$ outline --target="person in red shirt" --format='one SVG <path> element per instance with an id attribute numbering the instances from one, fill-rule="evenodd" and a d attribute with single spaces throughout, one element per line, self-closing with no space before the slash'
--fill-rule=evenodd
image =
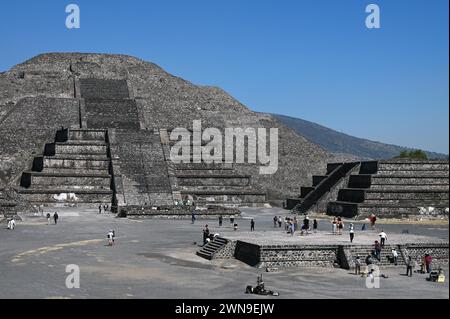
<path id="1" fill-rule="evenodd" d="M 429 273 L 432 271 L 431 265 L 432 261 L 432 257 L 428 254 L 425 254 L 425 256 L 424 261 L 425 259 L 426 272 Z"/>

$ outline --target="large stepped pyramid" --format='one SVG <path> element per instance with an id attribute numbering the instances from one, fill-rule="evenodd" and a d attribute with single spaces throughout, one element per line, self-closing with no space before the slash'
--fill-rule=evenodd
<path id="1" fill-rule="evenodd" d="M 23 172 L 20 184 L 19 192 L 31 203 L 47 204 L 66 203 L 97 203 L 104 203 L 111 204 L 113 199 L 111 175 L 109 171 L 110 163 L 106 131 L 99 130 L 63 129 L 57 132 L 55 142 L 46 145 L 43 156 L 35 157 L 31 170 Z"/>
<path id="2" fill-rule="evenodd" d="M 340 163 L 332 163 L 327 165 L 327 171 L 325 175 L 313 175 L 313 186 L 301 187 L 300 195 L 295 198 L 287 198 L 285 207 L 299 213 L 305 213 L 310 211 L 321 212 L 326 211 L 328 215 L 347 217 L 355 217 L 364 218 L 373 213 L 381 217 L 400 218 L 419 214 L 422 207 L 428 210 L 431 206 L 434 215 L 448 215 L 449 199 L 449 161 L 391 159 L 393 160 Z"/>

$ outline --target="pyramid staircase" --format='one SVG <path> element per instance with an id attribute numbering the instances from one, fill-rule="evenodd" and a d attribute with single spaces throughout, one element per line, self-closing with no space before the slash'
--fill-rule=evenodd
<path id="1" fill-rule="evenodd" d="M 28 201 L 34 204 L 97 204 L 102 203 L 111 204 L 113 196 L 110 168 L 109 146 L 107 142 L 107 130 L 64 129 L 57 132 L 55 142 L 46 145 L 43 155 L 35 158 L 31 170 L 23 172 L 20 185 L 19 192 Z"/>
<path id="2" fill-rule="evenodd" d="M 215 237 L 215 238 L 205 245 L 198 251 L 195 253 L 199 256 L 206 259 L 211 260 L 215 257 L 213 256 L 228 243 L 228 240 L 224 238 L 220 237 Z"/>
<path id="3" fill-rule="evenodd" d="M 193 200 L 197 206 L 220 206 L 229 207 L 252 206 L 263 206 L 266 202 L 266 192 L 253 188 L 251 181 L 251 176 L 238 173 L 235 169 L 233 163 L 225 163 L 224 159 L 219 163 L 207 163 L 203 161 L 195 164 L 193 160 L 194 157 L 192 143 L 192 139 L 189 146 L 191 151 L 190 152 L 189 162 L 176 163 L 171 161 L 170 156 L 170 148 L 177 142 L 169 140 L 167 132 L 161 131 L 161 138 L 171 181 L 172 190 L 174 194 L 178 194 L 180 198 Z"/>
<path id="4" fill-rule="evenodd" d="M 331 163 L 327 165 L 327 171 L 325 175 L 313 175 L 312 187 L 301 187 L 301 192 L 299 197 L 295 198 L 288 198 L 286 202 L 287 204 L 286 208 L 292 210 L 297 213 L 305 213 L 318 204 L 321 200 L 326 199 L 326 195 L 330 193 L 334 188 L 338 187 L 340 182 L 353 170 L 359 166 L 359 162 L 351 162 L 349 163 Z"/>

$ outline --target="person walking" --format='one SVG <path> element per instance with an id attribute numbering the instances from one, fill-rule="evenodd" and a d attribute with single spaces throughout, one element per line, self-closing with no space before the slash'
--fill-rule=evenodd
<path id="1" fill-rule="evenodd" d="M 274 228 L 277 226 L 278 218 L 279 217 L 275 216 L 273 218 L 273 222 Z"/>
<path id="2" fill-rule="evenodd" d="M 7 228 L 10 230 L 14 230 L 16 225 L 15 219 L 13 217 L 12 219 L 8 221 Z"/>
<path id="3" fill-rule="evenodd" d="M 336 235 L 337 231 L 337 222 L 336 217 L 334 217 L 332 223 L 332 234 L 335 235 Z"/>
<path id="4" fill-rule="evenodd" d="M 210 232 L 208 226 L 209 225 L 205 225 L 205 228 L 203 230 L 203 244 L 204 246 L 207 242 L 207 238 L 208 240 Z"/>
<path id="5" fill-rule="evenodd" d="M 375 228 L 375 224 L 377 219 L 376 215 L 372 213 L 369 217 L 369 222 L 370 220 L 372 230 L 376 229 Z"/>
<path id="6" fill-rule="evenodd" d="M 350 223 L 349 228 L 349 230 L 350 242 L 353 243 L 354 235 L 354 227 L 353 223 Z"/>
<path id="7" fill-rule="evenodd" d="M 426 271 L 427 273 L 431 273 L 432 269 L 431 265 L 432 261 L 432 259 L 431 255 L 427 254 L 426 253 L 424 258 Z"/>
<path id="8" fill-rule="evenodd" d="M 112 246 L 113 244 L 113 237 L 114 235 L 113 230 L 111 230 L 107 233 L 108 245 L 108 246 Z"/>
<path id="9" fill-rule="evenodd" d="M 253 218 L 252 217 L 250 224 L 251 231 L 254 231 L 255 227 L 255 222 Z"/>
<path id="10" fill-rule="evenodd" d="M 374 246 L 375 257 L 378 259 L 379 262 L 381 259 L 381 253 L 382 247 L 378 241 L 375 241 Z"/>
<path id="11" fill-rule="evenodd" d="M 195 214 L 196 213 L 192 212 L 191 217 L 191 224 L 194 224 L 195 222 L 196 216 L 195 218 Z"/>
<path id="12" fill-rule="evenodd" d="M 392 260 L 395 266 L 399 265 L 398 264 L 398 253 L 395 248 L 392 248 L 391 252 L 392 258 Z"/>
<path id="13" fill-rule="evenodd" d="M 337 225 L 338 231 L 338 235 L 342 235 L 344 224 L 341 218 L 339 217 L 338 216 Z"/>
<path id="14" fill-rule="evenodd" d="M 355 259 L 355 273 L 356 275 L 360 275 L 361 271 L 361 261 L 359 256 L 357 255 Z"/>
<path id="15" fill-rule="evenodd" d="M 383 229 L 379 235 L 381 243 L 381 247 L 384 248 L 386 240 L 387 240 L 387 235 L 384 231 Z"/>
<path id="16" fill-rule="evenodd" d="M 406 276 L 412 277 L 413 269 L 413 262 L 411 256 L 408 256 L 406 262 Z"/>
<path id="17" fill-rule="evenodd" d="M 98 213 L 101 214 L 102 212 L 102 207 L 101 203 L 98 207 L 98 211 L 99 209 Z"/>
<path id="18" fill-rule="evenodd" d="M 59 216 L 57 212 L 55 212 L 53 216 L 54 221 L 55 225 L 57 224 Z"/>
<path id="19" fill-rule="evenodd" d="M 50 213 L 47 213 L 46 218 L 47 216 L 47 225 L 51 224 L 50 223 L 51 216 Z"/>
<path id="20" fill-rule="evenodd" d="M 230 224 L 233 225 L 234 225 L 234 222 L 235 218 L 234 214 L 230 216 Z"/>
<path id="21" fill-rule="evenodd" d="M 280 229 L 282 225 L 282 220 L 281 216 L 278 216 L 278 225 Z"/>
<path id="22" fill-rule="evenodd" d="M 304 221 L 304 226 L 306 234 L 307 235 L 309 231 L 310 227 L 310 225 L 309 216 L 307 215 L 306 214 L 304 219 L 303 223 Z"/>
<path id="23" fill-rule="evenodd" d="M 318 228 L 318 223 L 316 219 L 314 219 L 313 222 L 313 232 L 316 233 Z"/>
<path id="24" fill-rule="evenodd" d="M 221 227 L 223 222 L 223 218 L 222 215 L 219 215 L 219 227 Z"/>

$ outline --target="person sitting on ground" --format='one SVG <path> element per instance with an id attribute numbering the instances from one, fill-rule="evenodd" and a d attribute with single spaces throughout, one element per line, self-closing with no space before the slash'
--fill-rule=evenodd
<path id="1" fill-rule="evenodd" d="M 370 255 L 369 253 L 365 260 L 366 265 L 369 266 L 373 264 L 373 261 L 371 253 Z"/>

